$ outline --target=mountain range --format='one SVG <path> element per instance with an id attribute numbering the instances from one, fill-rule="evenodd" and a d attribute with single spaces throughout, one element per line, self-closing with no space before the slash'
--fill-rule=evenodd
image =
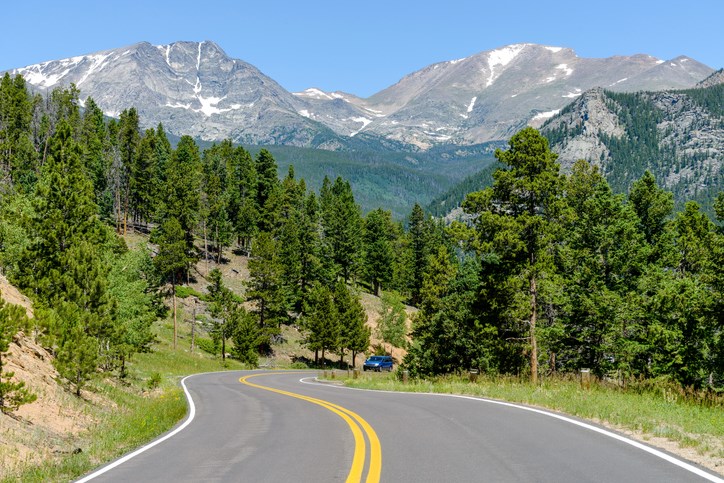
<path id="1" fill-rule="evenodd" d="M 42 90 L 75 83 L 81 92 L 81 99 L 91 96 L 108 116 L 118 116 L 121 110 L 135 106 L 145 127 L 162 123 L 171 134 L 187 134 L 210 142 L 228 138 L 243 144 L 299 146 L 343 151 L 371 145 L 397 151 L 423 151 L 439 145 L 470 145 L 505 139 L 527 124 L 538 127 L 589 88 L 600 87 L 615 91 L 657 90 L 692 87 L 714 70 L 686 56 L 664 61 L 644 54 L 596 59 L 580 58 L 572 49 L 531 44 L 516 44 L 482 52 L 469 57 L 436 63 L 403 77 L 399 82 L 365 99 L 345 92 L 327 92 L 314 88 L 292 94 L 251 64 L 229 57 L 216 43 L 205 41 L 153 45 L 143 42 L 126 47 L 12 69 L 13 74 L 22 74 L 30 84 Z"/>

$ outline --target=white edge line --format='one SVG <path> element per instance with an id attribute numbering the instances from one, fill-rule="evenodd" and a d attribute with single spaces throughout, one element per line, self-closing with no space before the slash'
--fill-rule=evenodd
<path id="1" fill-rule="evenodd" d="M 615 433 L 590 424 L 586 423 L 551 412 L 521 405 L 479 397 L 452 394 L 438 393 L 411 392 L 380 390 L 372 390 L 343 386 L 323 384 L 318 382 L 308 382 L 309 379 L 317 380 L 316 376 L 315 378 L 306 378 L 300 379 L 300 383 L 309 384 L 322 385 L 326 387 L 336 387 L 351 390 L 355 390 L 396 394 L 408 394 L 450 397 L 466 399 L 515 408 L 536 413 L 564 421 L 612 438 L 656 456 L 712 482 L 717 483 L 724 483 L 724 480 L 714 475 L 663 452 L 639 442 Z"/>
<path id="2" fill-rule="evenodd" d="M 186 388 L 185 380 L 194 375 L 184 377 L 180 382 L 188 402 L 189 408 L 188 416 L 184 422 L 174 430 L 162 437 L 130 453 L 77 481 L 76 483 L 84 483 L 93 479 L 111 470 L 144 452 L 149 449 L 161 443 L 174 436 L 186 428 L 193 420 L 195 416 L 195 406 L 187 387 Z"/>

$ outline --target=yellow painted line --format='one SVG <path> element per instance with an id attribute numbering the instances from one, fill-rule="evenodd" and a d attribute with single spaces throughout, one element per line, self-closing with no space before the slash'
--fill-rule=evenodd
<path id="1" fill-rule="evenodd" d="M 248 381 L 249 378 L 280 373 L 263 373 L 245 376 L 238 379 L 241 383 L 257 388 L 300 399 L 323 407 L 336 414 L 346 422 L 353 433 L 355 444 L 355 450 L 351 468 L 346 481 L 349 483 L 362 481 L 362 476 L 366 454 L 366 446 L 360 426 L 364 430 L 370 443 L 370 462 L 366 483 L 378 483 L 381 475 L 381 446 L 378 438 L 372 427 L 359 415 L 345 408 L 327 401 L 266 386 L 259 385 Z"/>

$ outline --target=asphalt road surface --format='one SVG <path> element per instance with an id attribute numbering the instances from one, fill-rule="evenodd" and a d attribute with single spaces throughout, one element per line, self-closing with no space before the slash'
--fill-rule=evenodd
<path id="1" fill-rule="evenodd" d="M 113 463 L 80 481 L 109 482 L 238 482 L 329 482 L 333 481 L 436 482 L 679 482 L 724 480 L 701 468 L 577 420 L 478 398 L 365 391 L 314 382 L 315 373 L 242 371 L 192 375 L 184 381 L 193 402 L 192 417 L 157 444 Z"/>

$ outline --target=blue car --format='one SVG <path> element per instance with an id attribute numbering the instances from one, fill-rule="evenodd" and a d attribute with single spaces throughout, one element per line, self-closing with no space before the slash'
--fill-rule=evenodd
<path id="1" fill-rule="evenodd" d="M 372 356 L 364 362 L 363 369 L 364 371 L 369 370 L 380 372 L 383 370 L 392 371 L 393 365 L 393 361 L 391 356 Z"/>

